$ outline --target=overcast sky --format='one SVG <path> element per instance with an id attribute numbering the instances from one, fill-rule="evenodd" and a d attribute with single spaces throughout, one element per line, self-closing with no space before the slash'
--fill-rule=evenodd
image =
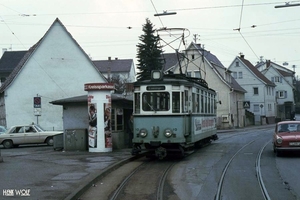
<path id="1" fill-rule="evenodd" d="M 60 19 L 70 33 L 88 55 L 94 60 L 103 60 L 109 57 L 123 59 L 136 59 L 136 46 L 139 41 L 139 37 L 142 33 L 142 26 L 148 17 L 156 29 L 164 27 L 171 28 L 183 28 L 187 29 L 184 34 L 187 46 L 197 34 L 197 43 L 203 44 L 205 49 L 212 52 L 227 67 L 239 53 L 243 53 L 248 60 L 254 64 L 259 60 L 261 56 L 279 64 L 288 63 L 287 68 L 293 70 L 293 65 L 295 65 L 296 76 L 300 74 L 300 6 L 281 8 L 275 8 L 276 5 L 284 5 L 286 1 L 274 0 L 220 0 L 216 1 L 206 0 L 91 0 L 84 1 L 80 0 L 28 0 L 24 1 L 14 0 L 0 0 L 0 47 L 15 51 L 20 50 L 27 50 L 37 42 L 44 35 L 56 18 Z M 176 41 L 171 44 L 172 48 L 168 47 L 163 50 L 168 53 L 174 53 L 173 48 L 184 50 L 184 45 L 175 40 L 177 35 L 181 35 L 183 31 L 174 31 L 170 33 L 160 32 L 161 37 L 166 41 Z M 163 13 L 164 11 L 177 13 L 178 14 L 159 17 L 154 17 L 155 13 Z M 290 4 L 298 4 L 300 1 L 290 1 Z"/>

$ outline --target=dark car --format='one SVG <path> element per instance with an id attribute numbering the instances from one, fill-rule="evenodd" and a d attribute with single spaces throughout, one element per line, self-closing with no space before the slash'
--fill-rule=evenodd
<path id="1" fill-rule="evenodd" d="M 275 132 L 273 136 L 273 149 L 277 156 L 280 156 L 282 152 L 300 151 L 300 121 L 283 121 L 278 123 L 277 123 L 275 128 Z"/>

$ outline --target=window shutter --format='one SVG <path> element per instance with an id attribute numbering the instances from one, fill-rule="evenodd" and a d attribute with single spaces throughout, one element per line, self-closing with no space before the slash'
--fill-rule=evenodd
<path id="1" fill-rule="evenodd" d="M 284 95 L 285 93 L 285 98 L 287 98 L 287 91 L 283 91 L 285 92 Z"/>
<path id="2" fill-rule="evenodd" d="M 276 91 L 276 97 L 279 98 L 279 93 L 280 92 Z"/>

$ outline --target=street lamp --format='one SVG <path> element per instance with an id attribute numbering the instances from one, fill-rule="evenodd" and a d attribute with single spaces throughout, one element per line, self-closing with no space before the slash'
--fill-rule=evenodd
<path id="1" fill-rule="evenodd" d="M 174 15 L 178 13 L 174 12 L 171 12 L 163 11 L 163 13 L 158 13 L 153 15 L 156 16 L 161 16 L 170 15 Z"/>
<path id="2" fill-rule="evenodd" d="M 287 7 L 300 6 L 300 3 L 295 4 L 291 4 L 288 2 L 284 5 L 278 5 L 274 7 L 277 8 L 282 8 Z"/>

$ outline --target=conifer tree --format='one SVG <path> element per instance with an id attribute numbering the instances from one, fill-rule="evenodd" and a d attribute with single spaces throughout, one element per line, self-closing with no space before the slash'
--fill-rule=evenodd
<path id="1" fill-rule="evenodd" d="M 151 71 L 154 70 L 162 70 L 163 66 L 162 53 L 163 52 L 160 46 L 159 45 L 159 40 L 160 40 L 159 36 L 155 36 L 154 33 L 155 32 L 154 27 L 150 20 L 147 17 L 146 22 L 147 23 L 143 25 L 143 30 L 144 34 L 139 37 L 140 43 L 138 43 L 137 48 L 137 63 L 138 61 L 137 68 L 138 69 L 137 78 L 138 80 L 143 79 L 150 79 L 151 77 Z"/>

